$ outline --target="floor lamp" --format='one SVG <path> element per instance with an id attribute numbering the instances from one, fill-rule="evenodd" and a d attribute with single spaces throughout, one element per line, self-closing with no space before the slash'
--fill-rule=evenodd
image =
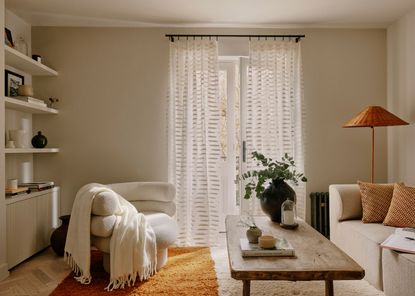
<path id="1" fill-rule="evenodd" d="M 375 144 L 375 132 L 374 127 L 385 126 L 390 126 L 407 125 L 409 124 L 383 108 L 379 106 L 370 106 L 361 111 L 360 113 L 343 125 L 343 128 L 362 127 L 370 127 L 372 130 L 372 151 L 371 182 L 374 183 L 374 166 Z"/>

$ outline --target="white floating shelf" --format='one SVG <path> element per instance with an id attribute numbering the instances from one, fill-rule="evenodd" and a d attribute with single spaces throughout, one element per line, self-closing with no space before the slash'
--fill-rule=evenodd
<path id="1" fill-rule="evenodd" d="M 25 154 L 34 153 L 55 153 L 59 152 L 59 148 L 5 148 L 5 153 L 8 154 L 27 153 Z"/>
<path id="2" fill-rule="evenodd" d="M 36 61 L 29 57 L 10 47 L 5 44 L 5 64 L 18 69 L 26 73 L 37 76 L 57 76 L 58 72 L 52 69 L 41 63 Z"/>
<path id="3" fill-rule="evenodd" d="M 60 112 L 59 111 L 55 109 L 42 106 L 40 106 L 20 100 L 8 97 L 5 97 L 4 100 L 5 104 L 5 108 L 35 114 L 57 114 Z"/>
<path id="4" fill-rule="evenodd" d="M 42 195 L 59 190 L 59 188 L 58 186 L 52 187 L 54 188 L 38 191 L 34 191 L 30 193 L 25 193 L 10 197 L 7 197 L 6 195 L 6 205 L 8 205 L 17 202 L 32 198 L 38 196 Z"/>

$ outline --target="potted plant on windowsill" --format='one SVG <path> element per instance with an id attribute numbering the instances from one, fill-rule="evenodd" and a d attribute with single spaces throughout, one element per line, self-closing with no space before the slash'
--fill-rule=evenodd
<path id="1" fill-rule="evenodd" d="M 258 167 L 262 167 L 261 169 L 248 171 L 241 176 L 243 180 L 249 179 L 249 182 L 245 186 L 245 193 L 244 198 L 247 199 L 251 198 L 253 192 L 255 191 L 256 197 L 260 199 L 261 208 L 271 219 L 274 222 L 281 223 L 281 206 L 284 201 L 288 199 L 296 202 L 296 194 L 292 187 L 285 182 L 290 181 L 293 185 L 298 185 L 299 181 L 307 182 L 307 179 L 302 172 L 300 173 L 295 170 L 295 162 L 287 153 L 282 157 L 281 161 L 275 161 L 254 150 L 251 157 L 256 160 Z M 264 184 L 268 181 L 270 181 L 268 186 L 264 189 Z"/>

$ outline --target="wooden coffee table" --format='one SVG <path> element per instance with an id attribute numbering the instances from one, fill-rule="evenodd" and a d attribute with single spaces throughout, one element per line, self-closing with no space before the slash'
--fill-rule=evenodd
<path id="1" fill-rule="evenodd" d="M 226 222 L 227 244 L 229 261 L 232 278 L 243 281 L 243 295 L 246 296 L 250 295 L 250 280 L 276 280 L 299 281 L 309 281 L 320 280 L 325 281 L 326 296 L 333 296 L 333 280 L 359 280 L 363 278 L 365 274 L 364 270 L 352 259 L 326 238 L 310 226 L 304 222 L 300 221 L 299 226 L 296 230 L 289 230 L 281 228 L 278 224 L 274 223 L 267 217 L 255 217 L 256 225 L 263 230 L 263 234 L 270 234 L 277 237 L 284 237 L 291 243 L 294 248 L 296 253 L 296 257 L 242 257 L 240 247 L 240 238 L 246 237 L 246 232 L 247 228 L 239 224 L 240 216 L 226 216 Z"/>

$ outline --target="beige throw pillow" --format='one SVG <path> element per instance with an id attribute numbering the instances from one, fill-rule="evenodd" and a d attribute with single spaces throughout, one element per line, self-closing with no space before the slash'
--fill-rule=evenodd
<path id="1" fill-rule="evenodd" d="M 388 212 L 391 202 L 393 194 L 394 188 L 394 184 L 381 184 L 369 183 L 358 181 L 359 186 L 361 195 L 363 213 L 362 222 L 367 223 L 379 223 L 383 222 Z"/>
<path id="2" fill-rule="evenodd" d="M 402 184 L 395 184 L 395 187 L 390 207 L 386 217 L 384 221 L 384 225 L 392 226 L 397 227 L 415 227 L 415 188 L 406 186 Z"/>

